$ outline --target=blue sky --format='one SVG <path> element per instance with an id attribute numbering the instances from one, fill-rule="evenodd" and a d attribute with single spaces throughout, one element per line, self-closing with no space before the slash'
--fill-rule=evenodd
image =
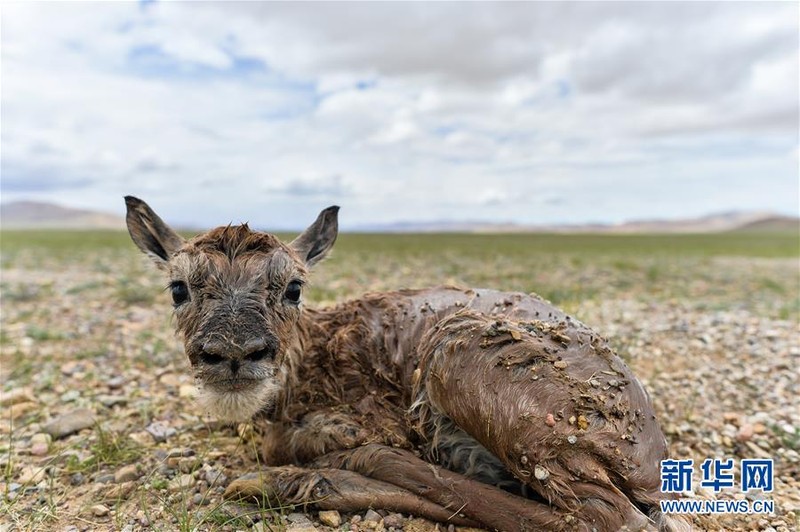
<path id="1" fill-rule="evenodd" d="M 203 226 L 247 220 L 261 227 L 300 228 L 328 204 L 340 204 L 343 228 L 400 221 L 473 220 L 543 224 L 623 221 L 646 218 L 680 218 L 733 210 L 766 210 L 798 215 L 798 5 L 794 3 L 356 3 L 150 3 L 4 3 L 2 14 L 2 200 L 33 199 L 122 213 L 124 194 L 141 196 L 173 223 Z"/>

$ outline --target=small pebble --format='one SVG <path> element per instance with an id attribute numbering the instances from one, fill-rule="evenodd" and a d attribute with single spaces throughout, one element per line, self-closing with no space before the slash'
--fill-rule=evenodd
<path id="1" fill-rule="evenodd" d="M 160 422 L 153 422 L 144 429 L 152 436 L 155 441 L 159 443 L 167 441 L 167 439 L 171 437 L 177 433 L 175 429 L 164 424 Z"/>
<path id="2" fill-rule="evenodd" d="M 108 507 L 102 504 L 98 504 L 91 507 L 92 514 L 98 517 L 102 517 L 108 515 L 110 511 Z"/>
<path id="3" fill-rule="evenodd" d="M 46 469 L 43 467 L 26 466 L 21 470 L 17 480 L 20 484 L 27 485 L 34 485 L 41 481 L 46 476 Z"/>
<path id="4" fill-rule="evenodd" d="M 8 415 L 12 420 L 16 420 L 26 415 L 36 411 L 40 408 L 37 402 L 21 402 L 11 405 L 8 409 Z"/>
<path id="5" fill-rule="evenodd" d="M 125 378 L 121 376 L 117 376 L 112 378 L 107 381 L 107 386 L 111 389 L 118 389 L 122 387 L 126 382 Z"/>
<path id="6" fill-rule="evenodd" d="M 114 475 L 114 482 L 119 483 L 137 480 L 139 478 L 139 474 L 135 465 L 129 465 L 121 468 L 116 471 Z"/>
<path id="7" fill-rule="evenodd" d="M 198 459 L 193 457 L 178 458 L 177 469 L 184 473 L 189 473 L 193 472 L 198 469 L 202 462 Z"/>
<path id="8" fill-rule="evenodd" d="M 193 476 L 189 474 L 182 474 L 171 480 L 168 484 L 168 491 L 173 492 L 178 492 L 183 491 L 193 486 L 195 482 L 195 480 Z"/>
<path id="9" fill-rule="evenodd" d="M 33 443 L 30 448 L 30 454 L 36 456 L 43 456 L 47 454 L 49 449 L 49 445 L 45 443 Z"/>
<path id="10" fill-rule="evenodd" d="M 226 486 L 228 482 L 227 476 L 221 471 L 214 468 L 210 468 L 205 470 L 203 477 L 208 484 L 214 486 Z"/>
<path id="11" fill-rule="evenodd" d="M 549 413 L 546 416 L 545 422 L 548 426 L 552 427 L 555 426 L 556 422 L 554 417 L 553 414 Z"/>
<path id="12" fill-rule="evenodd" d="M 60 396 L 60 401 L 65 403 L 68 402 L 72 402 L 80 398 L 80 392 L 77 390 L 69 390 Z"/>
<path id="13" fill-rule="evenodd" d="M 20 403 L 30 402 L 35 403 L 36 399 L 30 390 L 26 388 L 17 388 L 7 391 L 9 392 L 0 392 L 0 406 L 9 406 Z"/>
<path id="14" fill-rule="evenodd" d="M 288 532 L 318 532 L 318 529 L 311 524 L 311 525 L 291 524 L 284 529 Z"/>
<path id="15" fill-rule="evenodd" d="M 389 528 L 402 529 L 407 519 L 398 513 L 391 513 L 384 517 L 384 527 Z"/>
<path id="16" fill-rule="evenodd" d="M 70 376 L 83 371 L 84 366 L 81 362 L 72 360 L 62 364 L 60 369 L 63 374 L 67 376 Z"/>
<path id="17" fill-rule="evenodd" d="M 128 403 L 128 398 L 124 396 L 116 395 L 99 395 L 95 397 L 98 402 L 107 407 L 111 408 L 115 406 L 124 405 Z"/>
<path id="18" fill-rule="evenodd" d="M 319 512 L 318 517 L 321 523 L 327 526 L 333 527 L 335 528 L 341 526 L 341 517 L 338 511 L 334 510 L 325 510 Z"/>
<path id="19" fill-rule="evenodd" d="M 568 367 L 568 363 L 563 360 L 559 360 L 553 363 L 554 367 L 558 369 L 564 369 Z"/>
<path id="20" fill-rule="evenodd" d="M 148 446 L 152 444 L 153 440 L 152 436 L 148 432 L 144 431 L 136 431 L 128 433 L 128 436 L 132 441 L 141 446 Z"/>
<path id="21" fill-rule="evenodd" d="M 737 441 L 741 442 L 745 442 L 750 440 L 753 436 L 754 432 L 753 426 L 749 424 L 743 424 L 740 428 L 738 432 L 736 437 Z"/>
<path id="22" fill-rule="evenodd" d="M 437 524 L 422 518 L 414 518 L 407 520 L 403 527 L 404 532 L 438 532 L 441 530 Z"/>
<path id="23" fill-rule="evenodd" d="M 50 435 L 55 439 L 59 439 L 79 431 L 93 426 L 95 422 L 95 417 L 93 411 L 86 409 L 78 409 L 53 419 L 42 427 L 43 431 Z"/>
<path id="24" fill-rule="evenodd" d="M 159 382 L 167 386 L 176 387 L 180 385 L 181 381 L 180 377 L 174 373 L 166 373 L 159 378 Z"/>
<path id="25" fill-rule="evenodd" d="M 305 514 L 297 512 L 293 512 L 286 515 L 286 519 L 291 523 L 306 524 L 312 524 L 308 517 Z"/>
<path id="26" fill-rule="evenodd" d="M 167 452 L 166 456 L 167 458 L 184 457 L 189 457 L 195 455 L 195 451 L 190 448 L 172 448 Z"/>
<path id="27" fill-rule="evenodd" d="M 31 443 L 43 443 L 49 445 L 52 441 L 52 436 L 46 433 L 35 433 L 31 438 Z"/>
<path id="28" fill-rule="evenodd" d="M 363 520 L 366 523 L 379 523 L 383 519 L 381 515 L 370 508 L 364 515 Z"/>

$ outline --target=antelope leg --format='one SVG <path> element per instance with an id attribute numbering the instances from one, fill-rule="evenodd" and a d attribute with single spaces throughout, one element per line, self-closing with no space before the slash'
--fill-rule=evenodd
<path id="1" fill-rule="evenodd" d="M 352 512 L 375 508 L 414 515 L 441 522 L 449 522 L 459 526 L 477 526 L 475 521 L 459 516 L 454 512 L 398 486 L 378 480 L 365 477 L 356 472 L 339 469 L 307 469 L 293 466 L 270 467 L 258 473 L 247 474 L 233 481 L 226 490 L 224 496 L 229 499 L 252 500 L 273 508 L 289 505 L 305 505 L 323 509 L 333 509 L 343 512 Z"/>
<path id="2" fill-rule="evenodd" d="M 364 476 L 396 486 L 431 501 L 451 515 L 462 516 L 481 523 L 486 527 L 505 531 L 574 529 L 581 526 L 573 516 L 559 512 L 542 503 L 517 496 L 490 485 L 479 482 L 426 462 L 409 451 L 392 448 L 377 444 L 371 444 L 359 448 L 330 453 L 319 458 L 314 462 L 315 466 L 327 468 L 339 468 L 359 473 Z"/>

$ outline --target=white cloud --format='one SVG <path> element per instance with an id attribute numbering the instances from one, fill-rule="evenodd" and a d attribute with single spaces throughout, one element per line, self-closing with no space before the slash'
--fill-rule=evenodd
<path id="1" fill-rule="evenodd" d="M 797 212 L 798 79 L 797 4 L 685 3 L 372 3 L 368 4 L 304 3 L 98 4 L 12 3 L 4 6 L 2 22 L 3 200 L 34 195 L 84 206 L 122 209 L 121 195 L 138 192 L 176 220 L 210 224 L 239 218 L 262 224 L 302 227 L 327 202 L 342 202 L 344 225 L 399 219 L 500 219 L 537 222 L 618 219 L 649 215 L 647 190 L 666 215 L 681 216 L 743 207 Z M 690 187 L 709 195 L 694 202 L 685 200 Z"/>

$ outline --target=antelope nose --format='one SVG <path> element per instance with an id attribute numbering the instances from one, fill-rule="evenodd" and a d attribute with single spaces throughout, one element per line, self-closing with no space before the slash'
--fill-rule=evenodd
<path id="1" fill-rule="evenodd" d="M 259 361 L 265 358 L 274 358 L 276 349 L 274 345 L 262 338 L 248 340 L 242 344 L 238 344 L 218 339 L 207 340 L 203 345 L 201 356 L 202 361 L 213 366 L 229 359 L 233 371 L 237 370 L 242 360 L 247 360 L 255 362 Z"/>

